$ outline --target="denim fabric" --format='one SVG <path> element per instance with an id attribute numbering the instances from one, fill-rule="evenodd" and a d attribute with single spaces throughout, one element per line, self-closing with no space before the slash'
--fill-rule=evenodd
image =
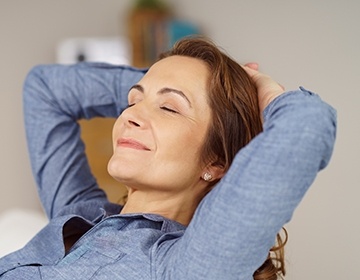
<path id="1" fill-rule="evenodd" d="M 208 279 L 252 279 L 253 272 L 263 263 L 281 227 L 290 220 L 295 209 L 314 180 L 318 171 L 327 166 L 332 153 L 336 131 L 336 114 L 334 109 L 322 101 L 317 95 L 302 88 L 284 94 L 273 101 L 264 112 L 264 131 L 239 152 L 226 175 L 202 201 L 188 227 L 155 214 L 139 213 L 120 215 L 121 206 L 109 203 L 91 174 L 84 152 L 77 120 L 83 118 L 89 119 L 96 116 L 117 117 L 127 105 L 127 95 L 129 88 L 141 78 L 145 71 L 127 67 L 83 63 L 71 66 L 50 65 L 35 67 L 27 77 L 24 88 L 24 105 L 26 130 L 33 172 L 38 186 L 39 195 L 50 221 L 24 248 L 0 259 L 0 279 L 124 279 L 128 280 L 167 279 Z M 62 237 L 75 232 L 82 236 L 66 255 Z"/>

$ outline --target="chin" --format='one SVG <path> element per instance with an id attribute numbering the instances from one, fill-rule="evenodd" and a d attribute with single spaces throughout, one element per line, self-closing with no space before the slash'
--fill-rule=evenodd
<path id="1" fill-rule="evenodd" d="M 117 181 L 123 184 L 125 184 L 130 180 L 135 177 L 135 175 L 137 168 L 136 169 L 132 168 L 133 164 L 129 163 L 130 162 L 121 161 L 117 159 L 116 160 L 112 157 L 109 161 L 107 166 L 107 170 L 110 176 L 114 178 Z"/>

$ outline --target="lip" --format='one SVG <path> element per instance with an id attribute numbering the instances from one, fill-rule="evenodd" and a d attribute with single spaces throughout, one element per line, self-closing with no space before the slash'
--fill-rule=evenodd
<path id="1" fill-rule="evenodd" d="M 131 138 L 121 138 L 117 140 L 117 146 L 122 147 L 129 148 L 137 150 L 141 150 L 150 151 L 150 148 L 149 148 L 145 145 L 142 143 Z"/>

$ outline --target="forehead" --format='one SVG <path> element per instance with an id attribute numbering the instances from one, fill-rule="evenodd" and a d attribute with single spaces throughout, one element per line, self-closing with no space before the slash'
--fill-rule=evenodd
<path id="1" fill-rule="evenodd" d="M 195 58 L 180 56 L 170 56 L 155 63 L 146 74 L 141 81 L 141 83 L 150 83 L 154 85 L 158 84 L 160 86 L 170 86 L 177 87 L 182 90 L 186 90 L 190 92 L 202 90 L 203 91 L 207 91 L 207 86 L 209 78 L 209 70 L 205 62 Z"/>

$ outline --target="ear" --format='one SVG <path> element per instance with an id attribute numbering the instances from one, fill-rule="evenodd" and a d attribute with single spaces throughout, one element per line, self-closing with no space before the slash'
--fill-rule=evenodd
<path id="1" fill-rule="evenodd" d="M 219 180 L 224 176 L 225 172 L 226 174 L 224 166 L 220 165 L 217 165 L 211 164 L 204 168 L 204 169 L 201 176 L 205 181 L 209 181 L 210 182 L 215 180 Z M 212 175 L 211 176 L 211 177 L 208 176 Z M 206 178 L 207 177 L 209 178 Z"/>

